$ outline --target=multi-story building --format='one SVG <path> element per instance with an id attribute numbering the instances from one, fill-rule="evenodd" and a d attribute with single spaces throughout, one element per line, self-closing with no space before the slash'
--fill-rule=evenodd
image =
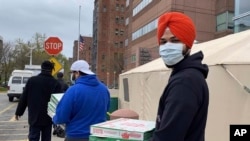
<path id="1" fill-rule="evenodd" d="M 73 62 L 77 60 L 82 60 L 80 59 L 86 60 L 90 65 L 91 63 L 91 53 L 92 41 L 92 37 L 82 36 L 84 43 L 83 48 L 78 50 L 78 40 L 76 40 L 74 41 L 73 52 Z"/>
<path id="2" fill-rule="evenodd" d="M 117 77 L 124 69 L 123 59 L 124 57 L 124 49 L 125 27 L 125 0 L 94 0 L 93 33 L 93 37 L 92 60 L 92 69 L 98 76 L 100 80 L 104 82 L 107 86 L 112 87 L 116 87 L 118 78 Z"/>
<path id="3" fill-rule="evenodd" d="M 95 0 L 94 4 L 93 23 L 93 34 L 92 57 L 91 64 L 92 62 L 92 70 L 95 71 L 99 78 L 109 86 L 117 85 L 119 74 L 123 72 L 144 64 L 159 57 L 158 52 L 158 46 L 156 36 L 157 20 L 160 15 L 168 11 L 177 11 L 185 13 L 193 19 L 197 29 L 197 36 L 196 40 L 198 43 L 218 38 L 233 33 L 233 23 L 232 18 L 234 15 L 234 0 L 190 0 L 188 1 L 182 0 L 117 0 L 109 1 Z"/>
<path id="4" fill-rule="evenodd" d="M 198 43 L 210 40 L 224 36 L 233 33 L 233 23 L 232 19 L 234 11 L 234 0 L 194 0 L 185 1 L 185 0 L 133 0 L 127 0 L 126 5 L 126 9 L 133 9 L 129 13 L 126 18 L 128 28 L 128 38 L 126 39 L 128 43 L 128 47 L 125 48 L 125 70 L 129 70 L 136 67 L 155 59 L 159 57 L 158 52 L 158 46 L 156 38 L 156 32 L 158 17 L 164 13 L 170 11 L 176 11 L 184 13 L 191 17 L 194 22 L 196 26 L 197 33 L 196 40 Z"/>
<path id="5" fill-rule="evenodd" d="M 187 14 L 194 22 L 197 31 L 196 42 L 199 43 L 222 37 L 229 34 L 247 29 L 249 29 L 250 14 L 249 10 L 250 4 L 249 0 L 170 0 L 109 0 L 105 1 L 101 0 L 94 0 L 93 25 L 93 43 L 91 47 L 91 61 L 90 61 L 92 69 L 104 83 L 112 87 L 118 84 L 118 78 L 119 74 L 146 63 L 159 57 L 158 52 L 158 46 L 156 36 L 157 21 L 159 16 L 164 13 L 170 11 L 178 11 Z"/>

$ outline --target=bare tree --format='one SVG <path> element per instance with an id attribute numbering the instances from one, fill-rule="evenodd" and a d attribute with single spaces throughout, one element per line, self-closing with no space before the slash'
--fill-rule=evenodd
<path id="1" fill-rule="evenodd" d="M 10 43 L 3 43 L 3 47 L 1 56 L 0 60 L 1 66 L 1 75 L 3 75 L 5 85 L 7 85 L 6 82 L 7 82 L 11 72 L 12 71 L 15 64 L 14 57 L 13 59 L 14 54 L 13 50 L 13 45 Z"/>
<path id="2" fill-rule="evenodd" d="M 31 41 L 25 42 L 23 40 L 19 39 L 16 40 L 15 43 L 3 43 L 3 47 L 1 48 L 0 49 L 0 76 L 4 76 L 4 82 L 8 81 L 8 79 L 11 73 L 14 69 L 24 69 L 25 65 L 29 64 L 30 60 L 31 59 L 33 65 L 39 65 L 45 60 L 49 60 L 52 56 L 48 55 L 45 51 L 43 47 L 44 41 L 46 37 L 46 36 L 36 32 Z M 63 68 L 65 72 L 69 72 L 69 62 L 65 56 L 61 54 L 52 57 L 55 57 L 63 66 Z M 69 77 L 70 76 L 66 76 L 65 78 Z M 31 58 L 31 54 L 32 52 L 32 56 Z"/>

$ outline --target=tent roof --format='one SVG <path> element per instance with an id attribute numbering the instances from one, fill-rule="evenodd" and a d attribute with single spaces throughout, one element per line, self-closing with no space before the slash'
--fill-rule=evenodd
<path id="1" fill-rule="evenodd" d="M 155 71 L 159 71 L 163 70 L 161 71 L 169 70 L 165 65 L 162 59 L 161 58 L 157 58 L 159 59 L 156 59 L 150 62 L 135 68 L 128 71 L 122 74 L 127 74 L 139 72 L 150 72 Z"/>
<path id="2" fill-rule="evenodd" d="M 206 42 L 199 44 L 195 44 L 192 50 L 192 53 L 202 50 L 205 56 L 203 61 L 207 63 L 206 64 L 210 65 L 223 64 L 250 64 L 250 57 L 249 53 L 250 49 L 250 39 L 249 41 L 250 33 L 250 29 L 245 31 L 233 34 L 220 38 Z"/>
<path id="3" fill-rule="evenodd" d="M 224 37 L 205 42 L 198 44 L 194 44 L 193 48 L 192 49 L 192 53 L 199 52 L 197 51 L 202 51 L 204 55 L 204 59 L 203 62 L 204 62 L 210 66 L 212 65 L 223 64 L 250 64 L 250 57 L 249 53 L 250 49 L 250 30 L 246 30 L 238 33 L 228 35 Z M 161 58 L 158 58 L 148 63 L 130 70 L 122 74 L 120 75 L 122 75 L 139 72 L 147 72 L 160 71 L 169 70 L 165 65 Z"/>

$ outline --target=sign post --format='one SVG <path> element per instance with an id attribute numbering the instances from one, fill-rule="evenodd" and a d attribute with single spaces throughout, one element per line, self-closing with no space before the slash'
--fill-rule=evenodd
<path id="1" fill-rule="evenodd" d="M 57 37 L 49 37 L 46 41 L 45 39 L 44 46 L 44 50 L 50 55 L 57 55 L 62 51 L 63 47 L 63 42 Z"/>

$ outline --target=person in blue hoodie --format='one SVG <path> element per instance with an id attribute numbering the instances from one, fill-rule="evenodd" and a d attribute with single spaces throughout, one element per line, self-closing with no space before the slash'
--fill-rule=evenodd
<path id="1" fill-rule="evenodd" d="M 57 106 L 55 115 L 53 118 L 53 122 L 56 124 L 65 124 L 65 130 L 66 134 L 65 141 L 88 141 L 90 134 L 90 126 L 94 124 L 100 123 L 106 121 L 106 115 L 109 109 L 110 101 L 110 94 L 108 89 L 97 77 L 89 68 L 89 64 L 83 60 L 76 60 L 72 65 L 70 69 L 75 79 L 75 84 L 68 88 L 68 89 L 65 93 L 62 98 L 59 102 Z"/>
<path id="2" fill-rule="evenodd" d="M 168 83 L 159 101 L 158 111 L 156 121 L 156 127 L 153 136 L 153 141 L 205 141 L 205 129 L 206 125 L 209 101 L 209 89 L 206 80 L 209 70 L 207 64 L 202 64 L 203 56 L 202 50 L 192 54 L 190 53 L 196 36 L 196 32 L 194 24 L 188 16 L 179 12 L 167 12 L 160 16 L 158 20 L 157 33 L 159 48 L 159 53 L 166 66 L 172 70 Z"/>

